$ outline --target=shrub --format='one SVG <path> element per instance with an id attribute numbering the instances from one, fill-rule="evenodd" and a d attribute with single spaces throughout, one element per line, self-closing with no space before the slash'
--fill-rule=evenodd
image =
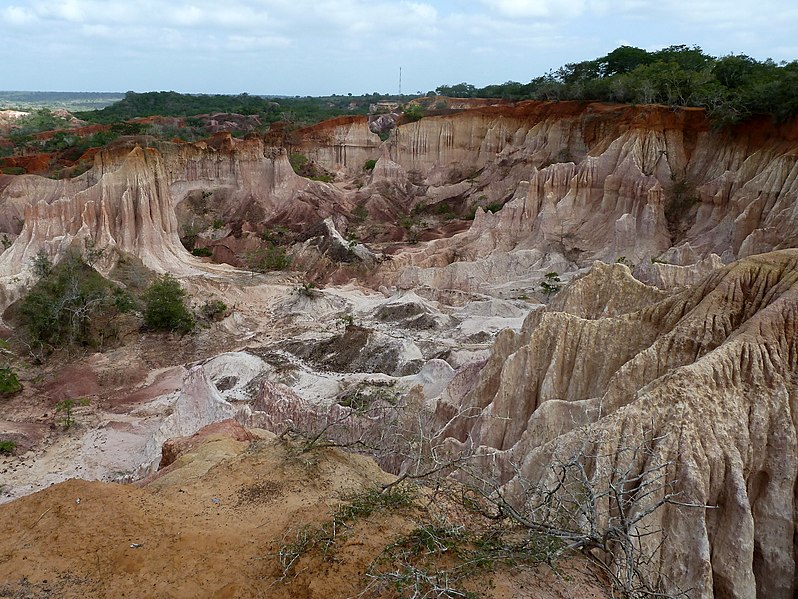
<path id="1" fill-rule="evenodd" d="M 16 441 L 10 440 L 0 440 L 0 454 L 5 455 L 12 455 L 17 445 Z"/>
<path id="2" fill-rule="evenodd" d="M 195 325 L 194 319 L 185 303 L 186 292 L 175 278 L 169 274 L 165 274 L 152 283 L 142 295 L 145 303 L 144 318 L 145 324 L 152 329 L 166 331 L 174 331 L 184 333 L 191 331 Z"/>
<path id="3" fill-rule="evenodd" d="M 615 262 L 619 264 L 622 264 L 630 268 L 633 268 L 633 265 L 631 261 L 625 256 L 621 256 L 617 258 Z"/>
<path id="4" fill-rule="evenodd" d="M 270 244 L 265 248 L 261 248 L 248 254 L 246 260 L 248 268 L 257 272 L 266 272 L 276 270 L 284 270 L 290 265 L 291 259 L 286 253 L 285 249 L 277 245 Z"/>
<path id="5" fill-rule="evenodd" d="M 69 251 L 57 266 L 53 266 L 46 254 L 40 252 L 34 259 L 34 272 L 40 279 L 19 303 L 18 312 L 20 323 L 26 330 L 33 345 L 39 348 L 84 345 L 101 348 L 114 330 L 115 319 L 118 314 L 133 309 L 132 299 L 123 291 L 105 279 L 85 261 L 81 254 Z"/>
<path id="6" fill-rule="evenodd" d="M 368 209 L 362 204 L 357 206 L 353 209 L 351 214 L 356 220 L 360 221 L 364 221 L 368 218 L 369 214 Z"/>
<path id="7" fill-rule="evenodd" d="M 37 279 L 43 279 L 47 277 L 52 273 L 53 263 L 44 249 L 41 249 L 33 259 L 32 263 L 34 275 L 35 275 Z"/>
<path id="8" fill-rule="evenodd" d="M 299 153 L 293 153 L 289 155 L 289 161 L 295 173 L 303 177 L 309 178 L 312 180 L 330 183 L 335 179 L 332 174 L 319 167 L 303 154 Z"/>
<path id="9" fill-rule="evenodd" d="M 203 305 L 200 311 L 202 317 L 208 320 L 220 320 L 224 317 L 228 310 L 228 306 L 221 300 L 209 300 Z"/>
<path id="10" fill-rule="evenodd" d="M 377 162 L 378 161 L 374 159 L 370 159 L 365 161 L 363 169 L 367 171 L 372 171 L 375 167 Z"/>
<path id="11" fill-rule="evenodd" d="M 260 234 L 260 238 L 264 241 L 268 242 L 271 245 L 281 245 L 289 242 L 290 241 L 289 237 L 291 232 L 285 225 L 277 225 L 265 230 Z"/>
<path id="12" fill-rule="evenodd" d="M 194 247 L 199 235 L 200 230 L 198 226 L 193 224 L 189 225 L 184 225 L 182 235 L 180 236 L 180 240 L 182 244 L 187 250 L 191 251 Z"/>
<path id="13" fill-rule="evenodd" d="M 547 299 L 552 295 L 558 292 L 562 286 L 562 282 L 557 273 L 552 271 L 546 274 L 543 279 L 539 284 L 540 290 L 543 292 Z"/>
<path id="14" fill-rule="evenodd" d="M 294 288 L 294 292 L 305 297 L 312 299 L 316 298 L 321 296 L 321 293 L 317 287 L 316 283 L 312 282 L 306 282 L 299 286 Z"/>
<path id="15" fill-rule="evenodd" d="M 77 423 L 74 414 L 74 409 L 79 406 L 85 406 L 89 405 L 89 398 L 84 398 L 74 399 L 70 398 L 57 402 L 55 406 L 55 412 L 63 414 L 61 422 L 65 429 L 69 429 Z"/>
<path id="16" fill-rule="evenodd" d="M 406 119 L 411 122 L 414 122 L 419 120 L 423 117 L 425 112 L 423 107 L 417 104 L 413 104 L 406 107 L 403 112 Z"/>
<path id="17" fill-rule="evenodd" d="M 210 257 L 214 255 L 211 249 L 207 247 L 196 247 L 191 250 L 192 255 L 199 257 Z"/>
<path id="18" fill-rule="evenodd" d="M 5 396 L 14 394 L 22 389 L 22 385 L 19 380 L 17 374 L 8 366 L 0 368 L 0 396 Z"/>
<path id="19" fill-rule="evenodd" d="M 21 167 L 3 167 L 0 171 L 2 174 L 11 175 L 21 175 L 26 173 L 25 169 Z"/>
<path id="20" fill-rule="evenodd" d="M 435 212 L 446 220 L 451 220 L 457 217 L 452 207 L 445 203 L 437 205 Z"/>
<path id="21" fill-rule="evenodd" d="M 409 215 L 405 215 L 399 218 L 399 226 L 409 231 L 417 224 L 416 219 Z"/>
<path id="22" fill-rule="evenodd" d="M 295 532 L 295 540 L 283 542 L 276 553 L 281 573 L 277 581 L 282 581 L 295 572 L 296 566 L 300 559 L 311 552 L 316 551 L 326 556 L 331 555 L 338 547 L 343 545 L 354 523 L 358 520 L 367 518 L 374 513 L 388 513 L 409 508 L 414 504 L 417 496 L 417 488 L 405 484 L 380 491 L 371 490 L 349 497 L 346 502 L 333 513 L 331 518 L 318 525 L 306 525 Z"/>
<path id="23" fill-rule="evenodd" d="M 298 153 L 291 153 L 289 156 L 289 162 L 293 169 L 295 173 L 302 175 L 305 168 L 308 164 L 309 160 L 304 154 Z"/>

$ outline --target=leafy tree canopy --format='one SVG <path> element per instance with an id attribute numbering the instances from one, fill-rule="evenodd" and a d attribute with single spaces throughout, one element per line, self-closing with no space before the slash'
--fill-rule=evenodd
<path id="1" fill-rule="evenodd" d="M 621 46 L 601 58 L 569 64 L 538 77 L 525 84 L 512 81 L 479 88 L 467 83 L 439 86 L 437 94 L 453 97 L 481 97 L 511 99 L 570 100 L 598 101 L 704 107 L 717 124 L 736 123 L 756 114 L 770 115 L 779 123 L 798 115 L 798 61 L 778 64 L 771 60 L 759 61 L 745 55 L 729 55 L 718 58 L 707 54 L 698 46 L 675 45 L 653 52 L 629 46 Z"/>
<path id="2" fill-rule="evenodd" d="M 165 274 L 151 284 L 149 288 L 144 292 L 143 297 L 145 303 L 144 318 L 145 324 L 153 329 L 167 331 L 175 331 L 185 333 L 191 331 L 195 325 L 195 321 L 185 302 L 186 293 L 177 280 L 169 274 Z"/>

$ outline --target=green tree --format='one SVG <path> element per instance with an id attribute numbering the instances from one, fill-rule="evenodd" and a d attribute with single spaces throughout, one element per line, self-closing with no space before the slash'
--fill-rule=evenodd
<path id="1" fill-rule="evenodd" d="M 557 273 L 552 271 L 546 274 L 539 284 L 539 288 L 544 294 L 547 300 L 554 294 L 560 290 L 562 286 L 562 282 Z"/>
<path id="2" fill-rule="evenodd" d="M 39 279 L 32 289 L 24 296 L 15 312 L 33 344 L 40 348 L 65 347 L 75 345 L 86 345 L 101 348 L 114 330 L 116 318 L 123 310 L 125 293 L 104 278 L 86 262 L 79 252 L 71 251 L 66 253 L 59 263 L 53 266 L 46 254 L 40 252 L 34 260 L 34 272 Z"/>
<path id="3" fill-rule="evenodd" d="M 55 404 L 55 412 L 62 414 L 61 423 L 66 430 L 77 424 L 74 412 L 76 407 L 89 405 L 89 399 L 84 397 L 84 398 L 73 399 L 71 398 L 60 401 Z"/>
<path id="4" fill-rule="evenodd" d="M 408 121 L 413 122 L 420 120 L 424 115 L 424 108 L 417 104 L 411 104 L 404 108 L 403 113 L 405 117 Z"/>
<path id="5" fill-rule="evenodd" d="M 474 85 L 463 82 L 455 85 L 449 86 L 444 85 L 440 86 L 436 89 L 437 94 L 442 96 L 464 98 L 474 97 L 477 91 Z"/>
<path id="6" fill-rule="evenodd" d="M 602 58 L 598 60 L 600 73 L 604 77 L 631 72 L 640 65 L 644 65 L 653 61 L 653 58 L 646 50 L 634 47 L 626 46 L 620 46 Z"/>
<path id="7" fill-rule="evenodd" d="M 143 298 L 145 303 L 144 320 L 146 325 L 154 330 L 173 331 L 184 333 L 190 332 L 195 327 L 195 321 L 185 302 L 186 293 L 177 280 L 170 274 L 165 274 L 156 280 L 144 291 Z"/>
<path id="8" fill-rule="evenodd" d="M 4 340 L 0 340 L 0 354 L 2 357 L 0 360 L 0 383 L 0 397 L 9 396 L 18 392 L 22 389 L 22 385 L 19 380 L 18 376 L 11 366 L 11 356 L 13 355 L 8 342 Z"/>

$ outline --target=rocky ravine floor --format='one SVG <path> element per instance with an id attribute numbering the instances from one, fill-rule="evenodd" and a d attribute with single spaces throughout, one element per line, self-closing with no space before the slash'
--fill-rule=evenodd
<path id="1" fill-rule="evenodd" d="M 196 297 L 221 297 L 232 307 L 229 316 L 192 336 L 143 336 L 133 343 L 34 373 L 40 380 L 26 380 L 26 391 L 7 403 L 3 431 L 27 451 L 0 461 L 3 486 L 0 501 L 7 501 L 72 477 L 120 481 L 136 480 L 158 468 L 161 444 L 168 438 L 188 435 L 213 422 L 232 416 L 249 425 L 264 424 L 255 401 L 265 386 L 322 410 L 359 388 L 387 388 L 398 398 L 417 386 L 427 403 L 440 394 L 459 366 L 485 359 L 494 335 L 503 328 L 519 329 L 528 311 L 543 307 L 526 301 L 477 297 L 458 306 L 446 306 L 406 291 L 378 293 L 352 285 L 301 292 L 300 277 L 232 275 L 229 280 L 198 278 L 183 281 Z M 57 400 L 87 398 L 89 405 L 76 407 L 77 426 L 63 432 L 52 406 Z"/>
<path id="2" fill-rule="evenodd" d="M 135 596 L 159 596 L 162 559 L 115 553 L 104 542 L 115 522 L 139 521 L 153 542 L 196 561 L 173 563 L 186 578 L 166 578 L 176 596 L 196 596 L 197 585 L 217 585 L 218 596 L 291 596 L 287 590 L 268 594 L 277 574 L 249 569 L 243 578 L 250 586 L 224 588 L 225 573 L 202 565 L 221 545 L 239 553 L 257 525 L 238 505 L 217 535 L 208 526 L 247 481 L 223 482 L 231 463 L 211 468 L 219 460 L 235 459 L 245 444 L 211 458 L 192 458 L 186 477 L 200 476 L 193 496 L 174 490 L 179 508 L 141 489 L 69 481 L 134 481 L 153 475 L 161 464 L 162 443 L 229 418 L 251 428 L 316 430 L 356 401 L 406 401 L 434 432 L 475 443 L 490 454 L 493 474 L 511 495 L 532 481 L 547 480 L 552 458 L 588 442 L 596 455 L 614 456 L 607 464 L 590 466 L 600 482 L 609 468 L 643 473 L 657 463 L 669 464 L 675 491 L 699 509 L 674 506 L 645 521 L 645 530 L 666 531 L 681 542 L 652 548 L 653 563 L 695 597 L 791 596 L 795 551 L 789 546 L 795 467 L 796 285 L 795 249 L 749 258 L 711 273 L 695 286 L 665 293 L 636 281 L 624 265 L 596 265 L 566 287 L 549 306 L 461 293 L 449 305 L 403 291 L 370 291 L 354 285 L 309 290 L 290 274 L 258 277 L 231 271 L 229 278 L 189 278 L 183 280 L 194 295 L 231 301 L 232 313 L 193 336 L 141 336 L 135 343 L 71 362 L 54 362 L 36 378 L 29 372 L 25 391 L 8 402 L 4 427 L 24 451 L 2 462 L 4 501 L 0 525 L 6 527 L 0 560 L 11 596 L 100 596 L 117 587 L 106 572 L 121 564 L 118 590 Z M 57 553 L 71 518 L 55 518 L 66 510 L 84 509 L 84 497 L 97 493 L 108 524 L 92 515 L 75 535 L 92 539 L 78 545 L 77 555 Z M 77 410 L 77 425 L 64 432 L 52 412 L 53 402 L 63 398 L 89 397 L 89 405 Z M 361 423 L 356 431 L 379 443 L 389 443 L 394 430 L 380 419 Z M 151 531 L 196 526 L 195 548 Z M 285 536 L 286 520 L 274 521 L 251 559 L 259 562 L 266 542 Z M 316 473 L 287 468 L 281 480 L 316 485 Z M 334 580 L 351 576 L 325 563 L 307 565 L 315 580 L 318 571 Z M 629 448 L 650 445 L 645 460 L 626 463 Z M 361 574 L 380 549 L 368 548 L 353 568 Z M 359 482 L 385 480 L 372 461 Z M 348 490 L 315 491 L 333 506 Z M 135 595 L 131 581 L 156 585 L 152 595 Z M 298 596 L 332 596 L 329 589 L 304 590 Z M 281 511 L 295 499 L 284 498 L 267 509 Z M 403 460 L 379 459 L 385 467 L 400 468 Z M 123 527 L 125 552 L 135 534 Z M 265 467 L 263 482 L 272 481 L 274 465 Z M 294 512 L 293 524 L 304 522 L 305 512 Z M 81 550 L 94 556 L 94 574 Z M 390 436 L 367 436 L 384 428 Z"/>

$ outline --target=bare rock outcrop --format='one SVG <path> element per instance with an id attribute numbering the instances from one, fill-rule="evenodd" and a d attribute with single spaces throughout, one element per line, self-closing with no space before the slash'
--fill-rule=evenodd
<path id="1" fill-rule="evenodd" d="M 0 273 L 7 276 L 19 273 L 41 249 L 54 257 L 71 247 L 76 240 L 82 245 L 83 240 L 90 240 L 99 248 L 103 248 L 109 257 L 117 253 L 128 253 L 140 258 L 145 265 L 159 272 L 190 272 L 192 259 L 179 243 L 177 223 L 167 184 L 162 157 L 157 151 L 136 147 L 110 169 L 101 160 L 95 169 L 76 179 L 65 182 L 32 176 L 20 177 L 3 191 L 4 206 L 7 198 L 20 198 L 24 208 L 24 225 L 13 245 L 0 256 Z"/>
<path id="2" fill-rule="evenodd" d="M 506 330 L 496 341 L 493 352 L 470 391 L 461 395 L 460 408 L 479 408 L 481 416 L 451 419 L 451 401 L 440 406 L 440 423 L 448 423 L 445 433 L 461 442 L 469 438 L 492 451 L 507 490 L 518 497 L 529 483 L 548 482 L 551 461 L 580 450 L 638 474 L 664 463 L 681 505 L 665 505 L 647 518 L 645 524 L 659 533 L 646 537 L 645 548 L 654 557 L 653 568 L 669 589 L 691 589 L 692 596 L 706 598 L 793 597 L 796 590 L 796 516 L 798 485 L 798 249 L 751 257 L 716 271 L 695 286 L 656 301 L 656 293 L 641 287 L 636 294 L 640 307 L 634 311 L 590 308 L 582 316 L 552 310 L 531 313 L 519 335 Z M 598 459 L 586 466 L 597 478 L 602 475 Z M 628 463 L 628 448 L 648 447 Z M 585 278 L 581 284 L 596 283 L 596 275 Z"/>

